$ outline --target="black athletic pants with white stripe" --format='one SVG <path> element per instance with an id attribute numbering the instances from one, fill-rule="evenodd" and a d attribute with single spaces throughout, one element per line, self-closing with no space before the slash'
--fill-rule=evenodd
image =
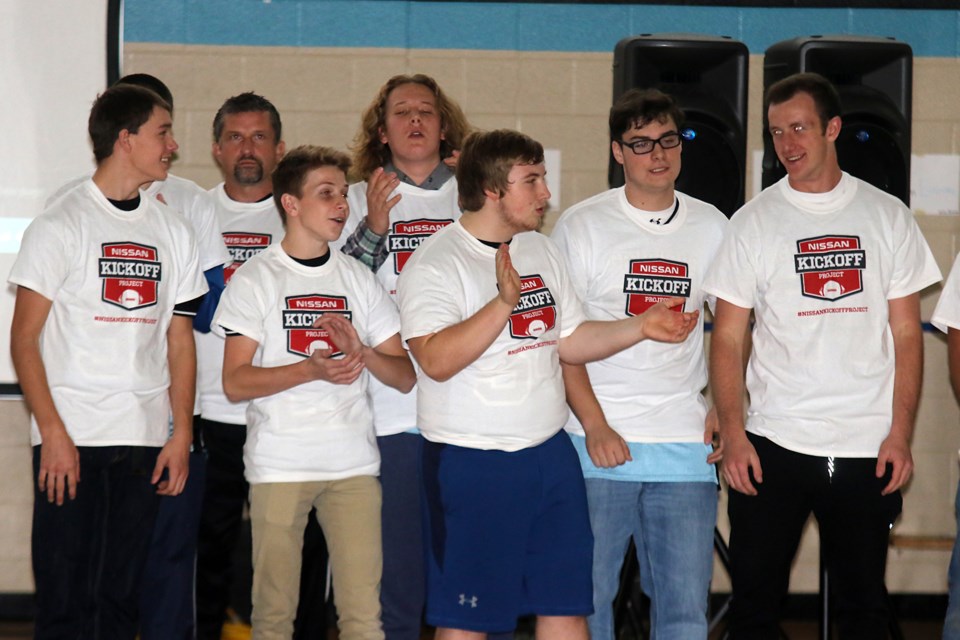
<path id="1" fill-rule="evenodd" d="M 733 599 L 730 617 L 731 638 L 773 640 L 779 637 L 778 626 L 782 601 L 787 592 L 791 565 L 806 521 L 811 512 L 817 519 L 832 592 L 832 616 L 843 640 L 854 638 L 886 638 L 888 615 L 884 578 L 890 528 L 902 509 L 902 499 L 899 491 L 886 496 L 880 495 L 890 478 L 890 466 L 882 478 L 875 478 L 876 458 L 839 458 L 831 459 L 797 453 L 778 446 L 766 438 L 747 434 L 760 459 L 763 482 L 756 485 L 759 495 L 750 497 L 730 489 L 728 509 L 731 525 L 730 547 Z"/>

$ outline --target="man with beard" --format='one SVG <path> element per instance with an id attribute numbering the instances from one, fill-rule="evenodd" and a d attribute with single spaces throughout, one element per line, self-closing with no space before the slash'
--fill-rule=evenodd
<path id="1" fill-rule="evenodd" d="M 207 451 L 208 470 L 200 524 L 197 564 L 197 637 L 204 639 L 219 639 L 226 609 L 229 602 L 233 556 L 240 534 L 243 507 L 247 499 L 248 487 L 244 479 L 243 448 L 246 437 L 246 403 L 231 403 L 224 395 L 221 376 L 225 341 L 212 333 L 197 336 L 198 378 L 201 417 L 196 425 Z M 223 275 L 226 283 L 241 264 L 283 237 L 283 227 L 272 199 L 272 171 L 284 153 L 279 113 L 272 103 L 262 96 L 249 92 L 226 99 L 214 118 L 212 151 L 225 180 L 211 190 L 224 240 L 231 257 Z"/>
<path id="2" fill-rule="evenodd" d="M 699 313 L 674 313 L 680 297 L 658 303 L 639 316 L 608 322 L 587 321 L 556 246 L 539 232 L 550 194 L 546 184 L 543 149 L 539 143 L 516 131 L 502 130 L 471 135 L 466 141 L 455 172 L 464 215 L 426 240 L 410 258 L 397 283 L 403 337 L 422 370 L 418 380 L 417 423 L 424 437 L 422 466 L 427 558 L 427 622 L 438 627 L 436 640 L 482 640 L 490 633 L 513 629 L 518 615 L 536 614 L 538 639 L 577 640 L 589 638 L 584 616 L 592 612 L 592 542 L 583 477 L 575 450 L 563 429 L 568 413 L 559 361 L 576 364 L 603 358 L 645 339 L 680 342 L 697 326 Z"/>

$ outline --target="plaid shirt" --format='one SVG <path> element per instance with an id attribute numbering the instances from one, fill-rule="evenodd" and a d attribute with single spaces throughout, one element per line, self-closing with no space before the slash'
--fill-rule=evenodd
<path id="1" fill-rule="evenodd" d="M 387 234 L 380 235 L 369 229 L 365 217 L 346 240 L 341 250 L 344 254 L 349 255 L 359 260 L 370 268 L 373 272 L 377 272 L 388 257 Z M 411 185 L 430 190 L 438 189 L 454 176 L 454 171 L 441 161 L 438 165 L 422 184 L 418 185 L 403 172 L 398 169 L 389 161 L 384 167 L 384 171 L 388 173 L 395 173 L 401 181 Z"/>
<path id="2" fill-rule="evenodd" d="M 342 252 L 359 260 L 370 268 L 373 272 L 377 272 L 388 256 L 387 240 L 387 234 L 380 235 L 370 230 L 367 226 L 365 217 L 355 230 L 347 239 L 342 248 Z"/>

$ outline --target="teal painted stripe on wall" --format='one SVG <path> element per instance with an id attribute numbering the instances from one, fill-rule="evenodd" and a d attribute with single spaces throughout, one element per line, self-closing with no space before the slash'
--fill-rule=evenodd
<path id="1" fill-rule="evenodd" d="M 798 36 L 829 34 L 892 36 L 911 45 L 916 56 L 960 57 L 960 10 L 927 10 L 719 7 L 654 5 L 442 2 L 421 2 L 400 0 L 125 0 L 124 32 L 125 41 L 209 45 L 356 47 L 592 52 L 611 52 L 618 39 L 642 33 L 682 32 L 729 36 L 746 43 L 752 53 L 761 53 L 772 43 Z"/>

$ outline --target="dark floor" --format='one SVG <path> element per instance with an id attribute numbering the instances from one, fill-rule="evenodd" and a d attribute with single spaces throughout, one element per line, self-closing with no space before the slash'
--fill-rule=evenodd
<path id="1" fill-rule="evenodd" d="M 939 640 L 941 636 L 941 626 L 939 622 L 921 621 L 904 621 L 901 626 L 904 638 L 911 640 Z M 816 622 L 787 622 L 782 626 L 788 640 L 815 640 L 819 637 Z M 0 622 L 0 640 L 20 640 L 31 638 L 33 629 L 32 624 L 20 622 Z M 711 640 L 719 640 L 723 635 L 719 632 L 711 635 Z M 621 640 L 629 640 L 625 638 Z"/>
<path id="2" fill-rule="evenodd" d="M 11 622 L 0 622 L 0 640 L 16 640 L 28 638 L 32 638 L 33 625 L 29 623 Z"/>
<path id="3" fill-rule="evenodd" d="M 907 640 L 940 640 L 943 625 L 939 622 L 923 621 L 903 621 L 900 626 L 903 637 Z M 818 627 L 815 621 L 790 621 L 783 624 L 782 629 L 787 639 L 792 640 L 816 640 L 820 639 Z M 719 640 L 723 637 L 721 630 L 710 635 L 710 640 Z M 834 638 L 838 637 L 834 634 Z"/>

